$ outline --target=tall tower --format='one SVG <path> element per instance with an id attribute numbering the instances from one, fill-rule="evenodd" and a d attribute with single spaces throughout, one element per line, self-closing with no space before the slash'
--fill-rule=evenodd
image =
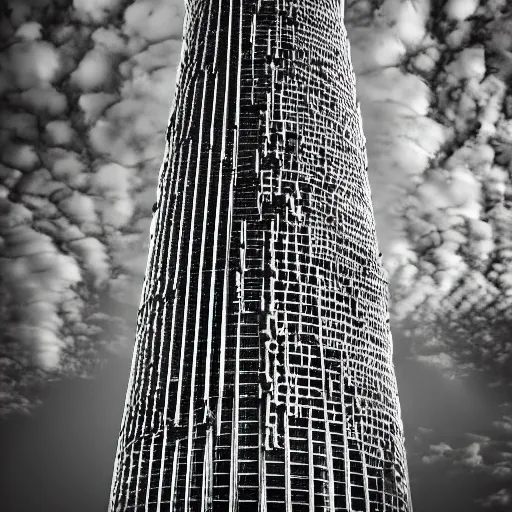
<path id="1" fill-rule="evenodd" d="M 110 506 L 111 511 L 229 512 L 410 511 L 408 480 L 387 310 L 387 285 L 379 260 L 367 170 L 367 161 L 341 0 L 187 0 L 184 39 L 175 104 L 168 129 L 166 153 L 160 173 L 147 272 L 138 319 L 136 345 L 116 459 Z"/>

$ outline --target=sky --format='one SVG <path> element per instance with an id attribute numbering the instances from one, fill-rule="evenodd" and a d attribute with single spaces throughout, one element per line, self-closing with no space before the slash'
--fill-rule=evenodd
<path id="1" fill-rule="evenodd" d="M 6 0 L 0 16 L 0 510 L 7 512 L 105 511 L 132 352 L 136 312 L 147 258 L 149 226 L 180 54 L 184 8 L 181 0 Z M 414 508 L 416 512 L 477 512 L 510 510 L 512 503 L 512 61 L 512 7 L 504 0 L 345 0 L 345 15 L 368 149 L 370 180 L 379 240 L 390 282 L 394 357 L 401 402 Z"/>

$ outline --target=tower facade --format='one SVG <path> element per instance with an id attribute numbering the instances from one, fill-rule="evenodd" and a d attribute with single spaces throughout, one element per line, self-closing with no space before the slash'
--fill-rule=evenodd
<path id="1" fill-rule="evenodd" d="M 407 472 L 387 310 L 387 284 L 380 264 L 367 171 L 366 151 L 340 0 L 187 0 L 181 65 L 154 210 L 149 258 L 137 326 L 136 344 L 115 464 L 110 511 L 230 512 L 313 511 L 391 512 L 411 510 Z"/>

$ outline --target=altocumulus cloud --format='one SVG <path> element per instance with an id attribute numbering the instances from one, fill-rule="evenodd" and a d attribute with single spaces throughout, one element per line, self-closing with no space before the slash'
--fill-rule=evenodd
<path id="1" fill-rule="evenodd" d="M 418 166 L 418 158 L 394 159 L 394 175 L 409 172 L 410 180 L 402 180 L 401 193 L 391 198 L 398 211 L 400 233 L 390 241 L 387 262 L 393 286 L 393 311 L 396 322 L 401 321 L 410 327 L 416 358 L 452 375 L 481 371 L 497 385 L 508 387 L 512 348 L 507 332 L 510 326 L 512 307 L 512 187 L 510 166 L 512 157 L 512 96 L 508 87 L 512 73 L 509 65 L 512 54 L 512 9 L 503 1 L 480 2 L 452 0 L 434 8 L 427 1 L 411 3 L 416 17 L 425 12 L 424 31 L 414 30 L 413 34 L 422 34 L 400 62 L 400 73 L 420 78 L 428 98 L 425 115 L 430 122 L 431 130 L 424 130 L 419 122 L 402 134 L 402 138 L 413 139 L 430 153 Z M 430 136 L 435 133 L 440 136 L 434 142 Z"/>
<path id="2" fill-rule="evenodd" d="M 133 305 L 137 303 L 146 256 L 151 211 L 180 51 L 184 9 L 182 0 L 60 0 L 10 0 L 2 20 L 0 63 L 1 140 L 0 321 L 6 334 L 0 347 L 1 399 L 3 411 L 29 407 L 24 390 L 30 382 L 67 371 L 77 373 L 103 342 L 101 330 L 106 320 L 95 305 L 103 294 Z M 414 358 L 451 375 L 480 371 L 497 386 L 510 386 L 507 375 L 512 347 L 506 335 L 512 298 L 512 190 L 510 165 L 512 158 L 512 97 L 508 87 L 512 73 L 511 9 L 505 0 L 448 0 L 442 3 L 425 0 L 346 0 L 346 16 L 369 153 L 370 172 L 379 238 L 392 286 L 393 321 L 397 327 L 410 329 Z M 438 443 L 424 461 L 434 464 L 450 452 L 453 461 L 467 453 Z M 469 443 L 466 460 L 485 459 L 494 445 Z M 506 500 L 508 490 L 488 500 Z"/>
<path id="3" fill-rule="evenodd" d="M 117 0 L 82 0 L 52 2 L 48 0 L 7 1 L 0 24 L 0 145 L 0 320 L 2 336 L 0 347 L 0 411 L 25 410 L 31 405 L 27 392 L 32 384 L 64 373 L 81 374 L 103 345 L 114 349 L 121 327 L 99 310 L 100 299 L 107 296 L 129 304 L 136 304 L 146 255 L 150 212 L 164 141 L 166 121 L 173 94 L 176 67 L 180 53 L 183 12 L 182 1 L 145 0 L 128 3 Z"/>

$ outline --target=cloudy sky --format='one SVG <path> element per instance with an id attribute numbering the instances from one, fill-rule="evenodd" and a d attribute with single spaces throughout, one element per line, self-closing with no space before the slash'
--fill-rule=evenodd
<path id="1" fill-rule="evenodd" d="M 7 512 L 98 512 L 106 510 L 114 455 L 128 377 L 138 301 L 146 259 L 150 216 L 181 45 L 184 0 L 6 0 L 0 14 L 0 510 Z M 512 7 L 507 0 L 346 0 L 346 18 L 368 146 L 371 183 L 380 244 L 391 280 L 395 362 L 406 434 L 413 502 L 416 512 L 503 511 L 512 508 L 512 37 Z"/>

